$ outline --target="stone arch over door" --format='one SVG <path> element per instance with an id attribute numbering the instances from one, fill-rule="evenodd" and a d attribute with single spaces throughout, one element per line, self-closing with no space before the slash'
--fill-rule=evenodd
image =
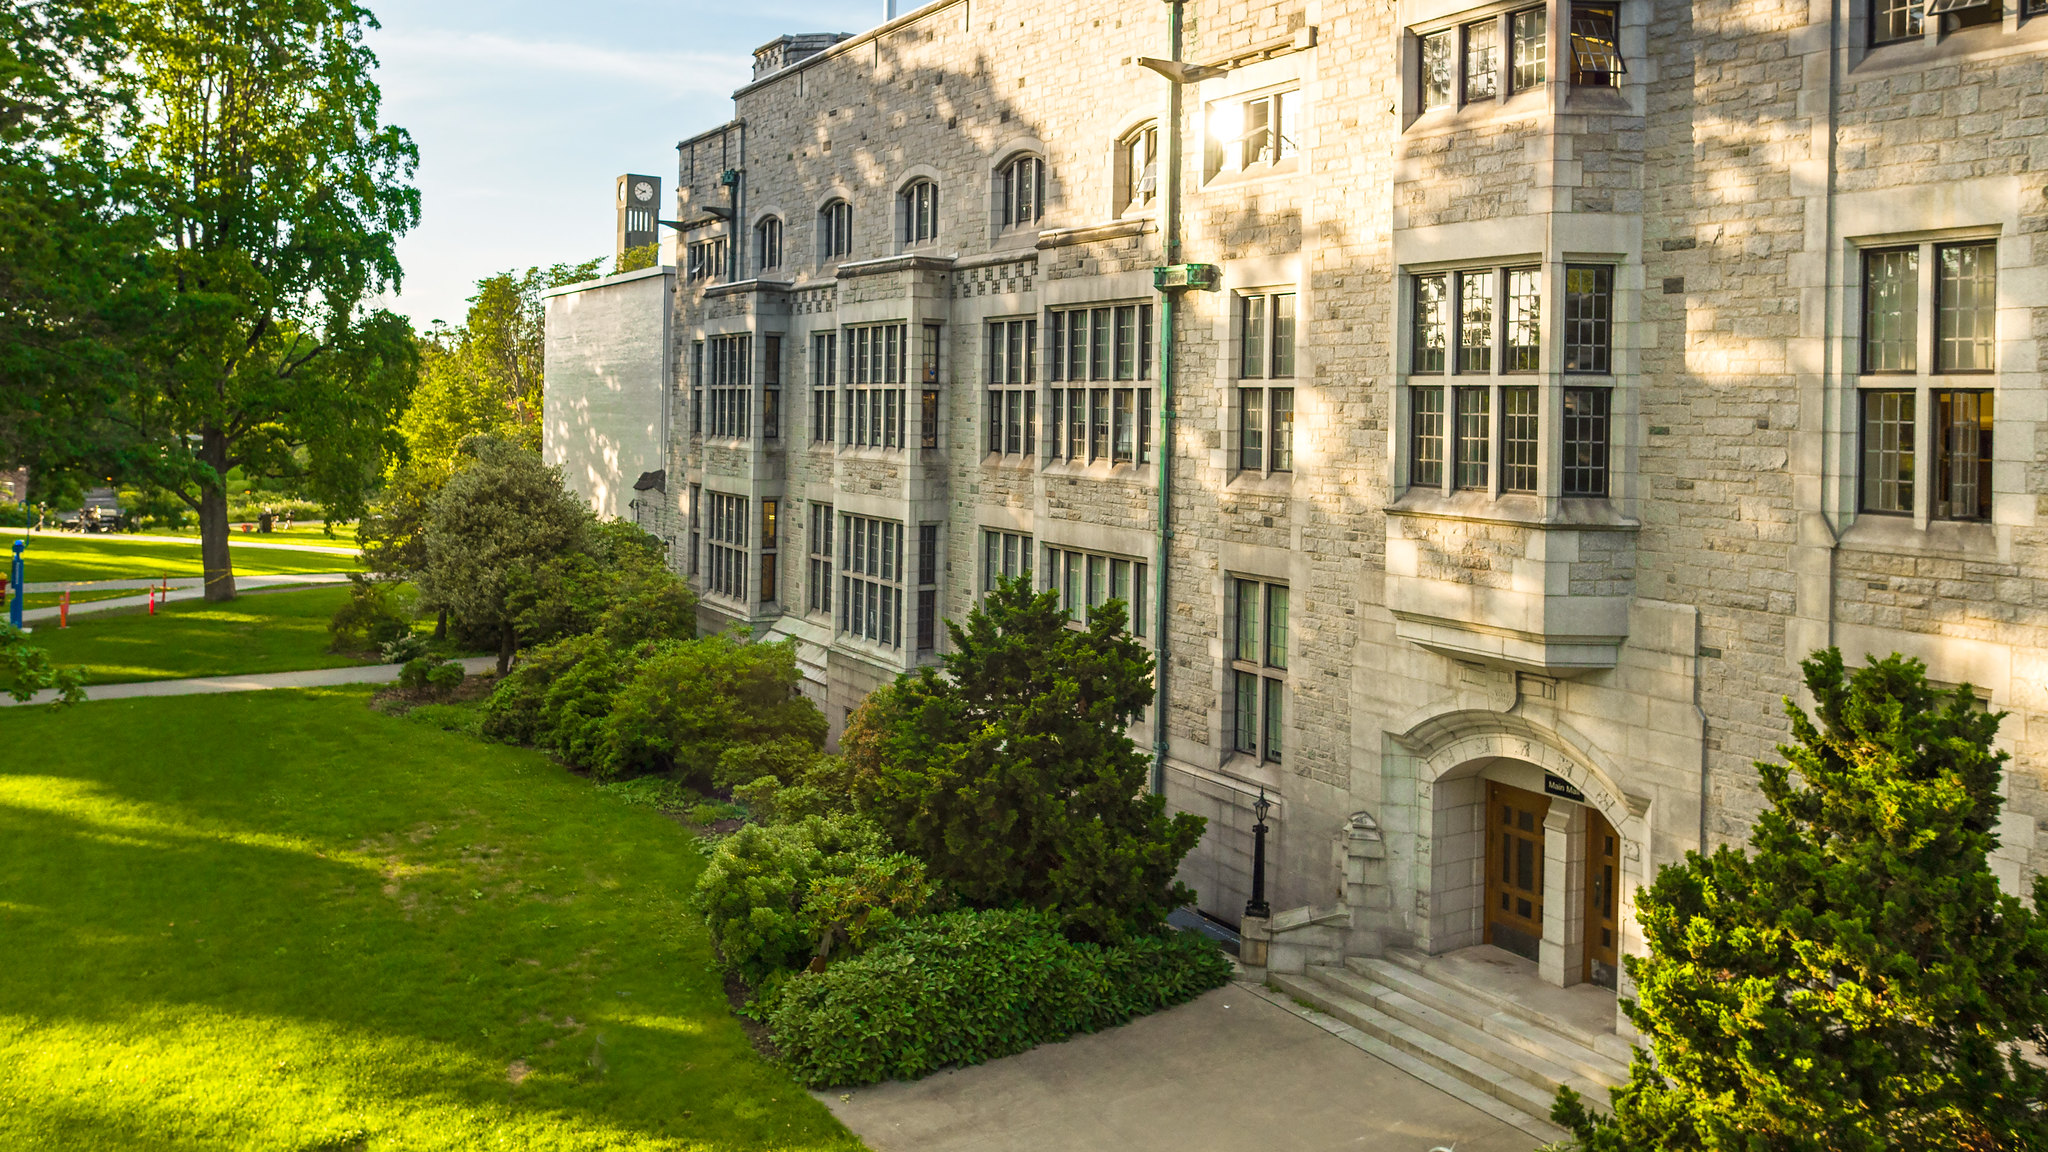
<path id="1" fill-rule="evenodd" d="M 1650 831 L 1648 802 L 1624 790 L 1617 771 L 1596 752 L 1558 731 L 1512 714 L 1464 710 L 1423 719 L 1398 737 L 1411 756 L 1418 807 L 1418 886 L 1423 897 L 1417 942 L 1430 952 L 1443 952 L 1481 942 L 1483 926 L 1479 911 L 1485 861 L 1482 773 L 1493 766 L 1514 761 L 1566 781 L 1585 796 L 1584 806 L 1600 813 L 1620 837 L 1623 879 L 1619 886 L 1621 945 L 1625 952 L 1638 937 L 1633 925 L 1634 889 L 1644 881 L 1643 862 Z M 1575 982 L 1583 884 L 1576 870 L 1584 865 L 1569 837 L 1583 834 L 1570 805 L 1554 805 L 1546 853 L 1545 976 L 1559 983 Z"/>

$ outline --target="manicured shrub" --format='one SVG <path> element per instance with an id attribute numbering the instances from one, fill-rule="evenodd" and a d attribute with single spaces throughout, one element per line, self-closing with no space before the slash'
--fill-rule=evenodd
<path id="1" fill-rule="evenodd" d="M 721 754 L 712 775 L 712 784 L 722 788 L 732 788 L 770 777 L 785 785 L 799 783 L 822 754 L 815 742 L 802 737 L 785 736 L 766 741 L 733 744 Z"/>
<path id="2" fill-rule="evenodd" d="M 794 643 L 744 643 L 726 634 L 664 644 L 641 661 L 611 702 L 610 714 L 602 721 L 602 748 L 591 767 L 600 778 L 613 779 L 648 773 L 669 773 L 688 783 L 709 787 L 721 757 L 732 746 L 795 739 L 819 747 L 828 729 L 823 715 L 799 692 Z"/>
<path id="3" fill-rule="evenodd" d="M 380 651 L 383 662 L 403 664 L 428 655 L 430 651 L 428 641 L 423 637 L 409 631 L 381 645 Z"/>
<path id="4" fill-rule="evenodd" d="M 415 693 L 424 691 L 428 686 L 428 677 L 438 661 L 437 657 L 423 656 L 406 661 L 399 673 L 398 682 L 401 688 Z"/>
<path id="5" fill-rule="evenodd" d="M 437 694 L 444 695 L 452 694 L 460 685 L 465 677 L 465 672 L 460 665 L 452 661 L 444 661 L 431 667 L 426 678 L 428 687 Z"/>
<path id="6" fill-rule="evenodd" d="M 336 611 L 329 623 L 331 651 L 359 652 L 375 649 L 410 633 L 411 625 L 408 608 L 396 582 L 375 580 L 356 574 L 350 574 L 351 595 Z"/>
<path id="7" fill-rule="evenodd" d="M 758 999 L 769 996 L 780 977 L 847 946 L 858 947 L 897 918 L 924 912 L 933 894 L 920 865 L 911 858 L 890 852 L 876 829 L 854 818 L 811 818 L 790 825 L 767 827 L 748 823 L 714 849 L 697 889 L 697 901 L 727 966 L 755 989 Z"/>
<path id="8" fill-rule="evenodd" d="M 1230 964 L 1212 944 L 1195 934 L 1174 931 L 1131 937 L 1114 946 L 1072 942 L 1063 935 L 1059 915 L 1036 911 L 980 910 L 956 912 L 902 923 L 865 953 L 788 979 L 769 1018 L 772 1036 L 796 1079 L 812 1087 L 859 1085 L 892 1078 L 914 1079 L 951 1065 L 973 1065 L 1078 1033 L 1095 1031 L 1188 999 L 1228 981 Z"/>

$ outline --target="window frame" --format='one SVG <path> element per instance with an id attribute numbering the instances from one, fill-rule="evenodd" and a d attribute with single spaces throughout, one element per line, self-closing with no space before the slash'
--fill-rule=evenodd
<path id="1" fill-rule="evenodd" d="M 834 197 L 821 206 L 818 213 L 819 260 L 821 264 L 851 258 L 853 247 L 852 203 L 845 197 Z"/>
<path id="2" fill-rule="evenodd" d="M 897 197 L 900 211 L 899 234 L 903 245 L 907 247 L 938 242 L 941 224 L 939 213 L 939 184 L 931 177 L 919 177 L 904 185 Z"/>
<path id="3" fill-rule="evenodd" d="M 1036 153 L 1022 153 L 1012 157 L 999 168 L 996 182 L 998 231 L 1029 227 L 1036 228 L 1043 220 L 1047 181 L 1045 160 Z M 1017 193 L 1021 179 L 1029 194 L 1021 200 Z"/>
<path id="4" fill-rule="evenodd" d="M 1116 193 L 1119 217 L 1144 211 L 1156 202 L 1158 193 L 1158 122 L 1149 119 L 1117 138 Z M 1137 163 L 1141 148 L 1144 159 L 1142 164 Z"/>
<path id="5" fill-rule="evenodd" d="M 1044 312 L 1046 398 L 1043 448 L 1046 460 L 1082 465 L 1142 466 L 1153 461 L 1154 348 L 1153 305 L 1149 300 L 1080 303 L 1049 308 Z"/>
<path id="6" fill-rule="evenodd" d="M 762 217 L 755 225 L 756 271 L 762 273 L 779 269 L 783 261 L 783 222 L 780 217 L 772 214 Z"/>
<path id="7" fill-rule="evenodd" d="M 1224 591 L 1228 640 L 1224 658 L 1224 761 L 1245 756 L 1260 764 L 1282 764 L 1291 741 L 1287 728 L 1289 663 L 1291 658 L 1291 585 L 1283 581 L 1228 572 Z"/>

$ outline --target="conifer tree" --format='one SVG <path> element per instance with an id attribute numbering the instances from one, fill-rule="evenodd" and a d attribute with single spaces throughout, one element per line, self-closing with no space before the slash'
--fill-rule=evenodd
<path id="1" fill-rule="evenodd" d="M 1756 823 L 1747 853 L 1727 847 L 1665 868 L 1638 901 L 1650 956 L 1626 961 L 1638 995 L 1623 1006 L 1655 1054 L 1638 1049 L 1630 1081 L 1613 1092 L 1613 1116 L 1596 1115 L 1564 1088 L 1552 1116 L 1574 1131 L 1578 1147 L 1605 1152 L 1696 1149 L 1756 1152 L 2037 1149 L 2048 1147 L 2048 1072 L 2024 1058 L 2021 1045 L 2048 1042 L 2048 882 L 2036 880 L 2031 908 L 2000 890 L 1989 868 L 2005 753 L 1991 747 L 2003 714 L 1982 711 L 1966 685 L 1946 694 L 1929 687 L 1921 663 L 1894 655 L 1847 674 L 1840 652 L 1829 648 L 1804 661 L 1805 681 L 1817 705 L 1812 717 L 1787 700 L 1794 742 L 1778 748 L 1784 762 L 1757 762 L 1768 809 Z"/>

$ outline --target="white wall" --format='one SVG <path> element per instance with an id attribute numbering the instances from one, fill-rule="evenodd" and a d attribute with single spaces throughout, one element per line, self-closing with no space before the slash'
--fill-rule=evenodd
<path id="1" fill-rule="evenodd" d="M 644 473 L 663 469 L 670 368 L 668 350 L 673 268 L 656 267 L 557 289 L 546 296 L 543 459 L 562 468 L 569 487 L 586 497 L 600 516 L 633 519 L 634 482 Z M 661 494 L 650 492 L 643 495 L 658 503 Z"/>

